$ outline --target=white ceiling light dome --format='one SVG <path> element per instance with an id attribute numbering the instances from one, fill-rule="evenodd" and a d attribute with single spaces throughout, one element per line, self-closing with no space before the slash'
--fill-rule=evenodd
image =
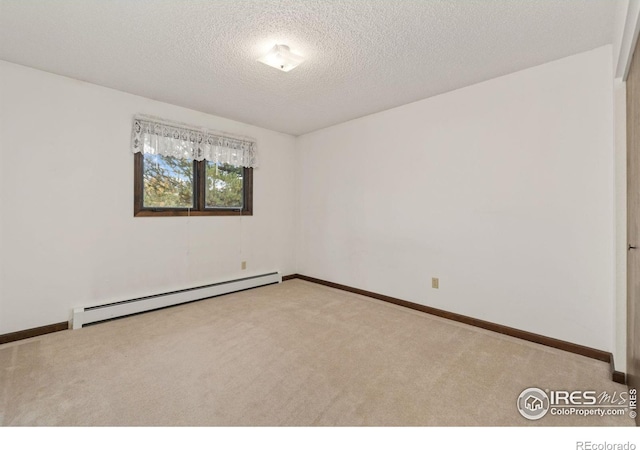
<path id="1" fill-rule="evenodd" d="M 304 58 L 298 54 L 292 53 L 288 45 L 277 44 L 264 56 L 258 59 L 258 61 L 275 68 L 284 72 L 289 72 L 303 62 Z"/>

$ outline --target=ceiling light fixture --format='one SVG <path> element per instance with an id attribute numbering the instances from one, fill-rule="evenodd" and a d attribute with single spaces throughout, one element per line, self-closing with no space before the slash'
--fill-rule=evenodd
<path id="1" fill-rule="evenodd" d="M 302 56 L 292 53 L 287 45 L 275 45 L 266 55 L 258 59 L 258 61 L 280 70 L 284 72 L 288 72 L 296 67 L 305 60 Z"/>

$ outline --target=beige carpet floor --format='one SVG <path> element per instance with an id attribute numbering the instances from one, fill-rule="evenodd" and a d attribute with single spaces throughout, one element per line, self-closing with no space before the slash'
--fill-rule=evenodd
<path id="1" fill-rule="evenodd" d="M 609 364 L 449 321 L 379 301 L 298 280 L 291 281 L 113 321 L 73 331 L 65 331 L 0 346 L 0 424 L 7 426 L 27 425 L 212 426 L 216 425 L 285 426 L 425 426 L 634 425 L 629 417 L 605 417 L 547 416 L 536 422 L 525 420 L 516 409 L 516 399 L 524 388 L 574 389 L 619 392 L 625 387 L 609 380 Z"/>

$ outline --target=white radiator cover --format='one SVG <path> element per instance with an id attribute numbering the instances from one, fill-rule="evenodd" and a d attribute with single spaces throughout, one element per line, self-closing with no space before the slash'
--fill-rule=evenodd
<path id="1" fill-rule="evenodd" d="M 264 274 L 220 282 L 208 285 L 164 293 L 133 299 L 109 303 L 95 306 L 74 308 L 71 315 L 70 328 L 79 329 L 84 325 L 148 311 L 198 300 L 201 300 L 229 293 L 257 287 L 282 282 L 282 275 L 277 272 Z"/>

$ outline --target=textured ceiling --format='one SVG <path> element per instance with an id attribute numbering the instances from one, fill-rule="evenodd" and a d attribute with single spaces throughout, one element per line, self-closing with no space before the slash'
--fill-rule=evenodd
<path id="1" fill-rule="evenodd" d="M 294 135 L 298 135 L 587 50 L 612 42 L 615 1 L 607 0 L 179 0 L 0 0 L 0 59 L 32 67 Z M 276 43 L 289 45 L 292 51 L 306 57 L 305 63 L 286 74 L 255 61 Z"/>

